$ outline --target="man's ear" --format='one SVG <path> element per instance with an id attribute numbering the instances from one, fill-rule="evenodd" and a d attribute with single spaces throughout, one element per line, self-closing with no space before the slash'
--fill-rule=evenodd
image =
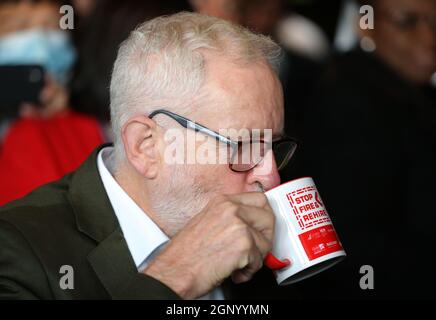
<path id="1" fill-rule="evenodd" d="M 126 155 L 132 166 L 146 178 L 152 179 L 156 177 L 159 169 L 159 161 L 158 140 L 156 124 L 153 120 L 146 116 L 141 115 L 132 118 L 126 123 L 124 125 L 121 133 Z"/>

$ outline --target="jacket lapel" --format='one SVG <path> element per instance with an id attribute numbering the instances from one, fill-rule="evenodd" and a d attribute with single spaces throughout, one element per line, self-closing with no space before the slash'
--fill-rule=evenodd
<path id="1" fill-rule="evenodd" d="M 88 256 L 88 260 L 99 279 L 112 298 L 118 298 L 127 297 L 124 288 L 128 287 L 129 281 L 134 281 L 138 274 L 133 260 L 131 256 L 114 211 L 111 205 L 100 176 L 97 165 L 97 155 L 101 149 L 111 145 L 107 144 L 97 148 L 75 173 L 72 179 L 70 189 L 69 196 L 76 218 L 76 222 L 78 230 L 85 234 L 97 242 L 97 246 Z"/>
<path id="2" fill-rule="evenodd" d="M 99 147 L 95 150 L 74 174 L 71 182 L 69 195 L 71 204 L 73 208 L 76 218 L 76 223 L 79 230 L 98 242 L 102 241 L 112 233 L 119 225 L 109 199 L 103 185 L 97 166 L 97 156 L 100 150 L 111 145 L 107 144 Z"/>
<path id="3" fill-rule="evenodd" d="M 101 242 L 98 245 L 88 256 L 88 260 L 100 281 L 113 299 L 123 299 L 131 296 L 127 289 L 132 287 L 132 282 L 137 281 L 138 273 L 120 228 L 118 228 Z"/>

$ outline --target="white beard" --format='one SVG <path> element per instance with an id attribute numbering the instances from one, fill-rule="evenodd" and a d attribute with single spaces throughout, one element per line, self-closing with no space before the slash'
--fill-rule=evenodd
<path id="1" fill-rule="evenodd" d="M 225 188 L 218 180 L 208 181 L 203 181 L 195 170 L 195 166 L 183 165 L 174 165 L 168 177 L 162 177 L 151 186 L 149 191 L 152 209 L 158 219 L 158 223 L 161 228 L 170 238 L 177 234 L 192 218 L 204 209 L 210 200 L 219 195 L 224 193 Z M 260 183 L 256 183 L 256 192 L 264 192 L 264 188 Z"/>
<path id="2" fill-rule="evenodd" d="M 217 185 L 214 185 L 210 188 L 204 188 L 193 170 L 187 166 L 181 165 L 175 165 L 171 174 L 171 178 L 157 181 L 150 191 L 152 203 L 152 208 L 158 218 L 162 223 L 162 227 L 169 237 L 173 237 L 176 234 L 197 214 L 204 208 L 214 195 L 217 195 Z"/>

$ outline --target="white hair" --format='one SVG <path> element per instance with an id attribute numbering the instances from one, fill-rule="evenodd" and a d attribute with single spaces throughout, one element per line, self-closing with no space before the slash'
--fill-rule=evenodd
<path id="1" fill-rule="evenodd" d="M 146 22 L 137 27 L 121 45 L 115 62 L 110 85 L 110 100 L 111 118 L 115 150 L 115 162 L 117 166 L 125 158 L 121 135 L 122 127 L 131 117 L 140 114 L 148 115 L 155 108 L 161 106 L 177 112 L 184 107 L 184 101 L 193 97 L 200 88 L 204 79 L 205 59 L 201 52 L 209 50 L 221 53 L 236 63 L 244 63 L 261 60 L 265 60 L 275 69 L 276 63 L 281 52 L 280 47 L 268 37 L 255 34 L 244 28 L 220 19 L 195 13 L 182 12 L 173 15 L 159 17 Z"/>

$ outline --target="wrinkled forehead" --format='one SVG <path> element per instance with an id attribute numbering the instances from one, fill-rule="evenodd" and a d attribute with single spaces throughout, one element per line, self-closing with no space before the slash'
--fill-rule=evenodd
<path id="1" fill-rule="evenodd" d="M 274 136 L 282 134 L 284 120 L 283 97 L 281 85 L 276 74 L 267 63 L 263 61 L 249 62 L 245 64 L 234 64 L 225 59 L 218 58 L 207 64 L 204 84 L 201 89 L 201 97 L 198 102 L 198 108 L 192 113 L 196 121 L 216 131 L 227 129 L 261 129 L 271 129 Z"/>

